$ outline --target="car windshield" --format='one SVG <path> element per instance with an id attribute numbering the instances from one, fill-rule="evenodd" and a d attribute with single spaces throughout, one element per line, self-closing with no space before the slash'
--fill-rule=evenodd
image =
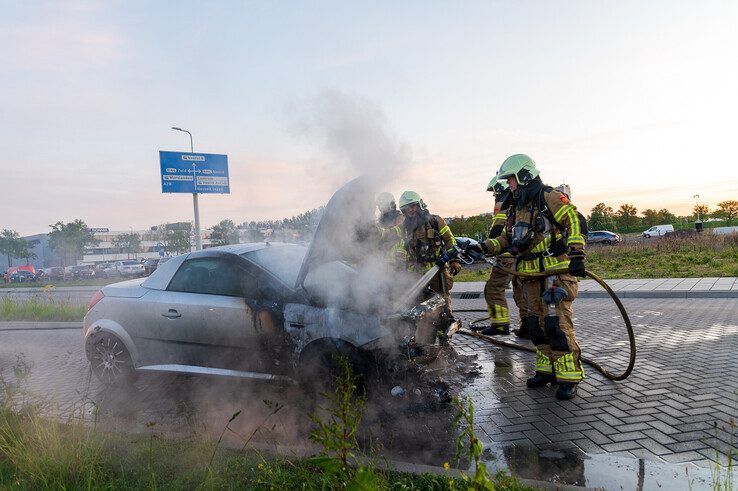
<path id="1" fill-rule="evenodd" d="M 241 256 L 255 263 L 271 273 L 288 286 L 293 287 L 296 283 L 298 274 L 307 250 L 304 246 L 271 246 L 241 254 Z"/>

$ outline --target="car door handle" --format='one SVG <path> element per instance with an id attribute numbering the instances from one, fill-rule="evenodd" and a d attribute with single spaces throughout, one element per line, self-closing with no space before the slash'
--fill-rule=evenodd
<path id="1" fill-rule="evenodd" d="M 168 313 L 163 313 L 162 316 L 163 316 L 170 319 L 175 319 L 181 317 L 181 313 L 180 315 L 175 309 L 169 309 Z"/>

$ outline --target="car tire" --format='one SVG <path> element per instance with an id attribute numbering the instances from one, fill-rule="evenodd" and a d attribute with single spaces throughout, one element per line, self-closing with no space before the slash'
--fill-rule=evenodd
<path id="1" fill-rule="evenodd" d="M 103 332 L 90 335 L 86 343 L 86 354 L 94 374 L 103 384 L 114 386 L 131 384 L 135 379 L 136 374 L 130 353 L 121 339 L 111 333 Z"/>
<path id="2" fill-rule="evenodd" d="M 644 234 L 645 239 L 646 238 L 650 238 L 652 236 L 649 234 Z"/>
<path id="3" fill-rule="evenodd" d="M 337 345 L 322 343 L 313 347 L 308 346 L 305 352 L 300 356 L 298 380 L 301 387 L 307 396 L 316 400 L 325 392 L 333 392 L 335 388 L 334 378 L 339 374 L 340 365 L 339 357 L 345 356 L 348 361 L 352 374 L 356 377 L 357 393 L 363 393 L 366 388 L 366 380 L 369 373 L 369 364 L 365 356 L 352 346 L 344 342 L 338 342 Z"/>
<path id="4" fill-rule="evenodd" d="M 605 245 L 610 245 L 613 243 L 608 239 L 604 239 L 606 240 L 603 240 L 602 244 Z"/>

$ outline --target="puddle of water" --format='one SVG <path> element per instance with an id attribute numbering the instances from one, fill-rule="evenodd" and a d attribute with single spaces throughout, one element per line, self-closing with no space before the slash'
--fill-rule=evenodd
<path id="1" fill-rule="evenodd" d="M 649 490 L 665 490 L 684 491 L 713 490 L 719 482 L 724 486 L 728 476 L 724 469 L 719 473 L 713 469 L 702 468 L 692 464 L 679 465 L 626 457 L 609 454 L 594 454 L 590 455 L 571 450 L 560 451 L 548 450 L 539 450 L 531 446 L 509 446 L 488 449 L 484 455 L 489 459 L 488 466 L 493 471 L 503 470 L 521 478 L 611 490 L 620 489 L 644 491 Z M 732 482 L 736 482 L 738 473 L 733 470 Z"/>

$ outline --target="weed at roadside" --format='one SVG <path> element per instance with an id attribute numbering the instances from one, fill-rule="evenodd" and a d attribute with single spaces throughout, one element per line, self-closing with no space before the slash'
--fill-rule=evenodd
<path id="1" fill-rule="evenodd" d="M 83 305 L 78 305 L 54 300 L 49 296 L 35 295 L 25 301 L 16 301 L 4 296 L 0 302 L 0 321 L 82 321 L 86 313 L 86 307 Z"/>

